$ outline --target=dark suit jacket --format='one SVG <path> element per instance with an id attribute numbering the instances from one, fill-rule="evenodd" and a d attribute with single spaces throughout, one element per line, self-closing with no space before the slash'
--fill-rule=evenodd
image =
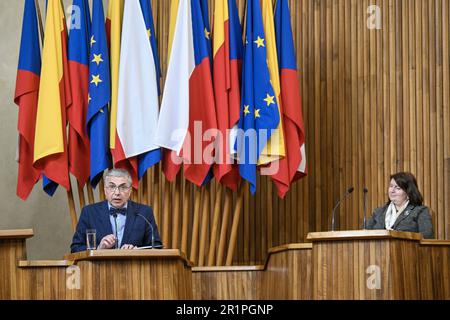
<path id="1" fill-rule="evenodd" d="M 421 232 L 424 238 L 433 238 L 433 229 L 431 216 L 427 207 L 423 206 L 417 206 L 409 204 L 399 216 L 393 225 L 393 229 L 397 231 L 414 232 Z M 386 205 L 382 207 L 376 208 L 373 213 L 367 224 L 367 229 L 385 229 L 385 216 L 389 205 Z"/>
<path id="2" fill-rule="evenodd" d="M 143 218 L 137 215 L 137 213 L 147 218 L 153 227 L 153 234 L 155 247 L 162 244 L 156 225 L 151 207 L 130 201 L 128 201 L 127 208 L 127 214 L 124 232 L 121 244 L 131 244 L 137 246 L 148 246 L 152 245 L 152 234 L 151 229 Z M 71 246 L 71 252 L 77 252 L 86 250 L 86 229 L 95 229 L 97 246 L 100 244 L 101 239 L 105 236 L 113 233 L 107 201 L 101 202 L 86 206 L 82 210 L 75 234 L 74 234 Z"/>

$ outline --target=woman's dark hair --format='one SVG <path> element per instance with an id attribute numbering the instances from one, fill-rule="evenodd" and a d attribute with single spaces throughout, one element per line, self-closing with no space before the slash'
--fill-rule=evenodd
<path id="1" fill-rule="evenodd" d="M 401 189 L 407 193 L 409 199 L 409 203 L 415 205 L 423 205 L 423 197 L 420 192 L 418 188 L 417 182 L 415 177 L 412 173 L 408 172 L 399 172 L 390 176 L 390 179 L 394 179 L 397 184 Z"/>

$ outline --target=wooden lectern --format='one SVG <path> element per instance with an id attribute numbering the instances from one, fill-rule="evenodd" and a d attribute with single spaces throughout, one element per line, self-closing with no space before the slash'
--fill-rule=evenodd
<path id="1" fill-rule="evenodd" d="M 192 280 L 190 268 L 190 263 L 178 249 L 130 250 L 95 250 L 66 255 L 64 260 L 48 261 L 26 261 L 26 254 L 25 239 L 33 236 L 33 230 L 11 230 L 9 231 L 0 231 L 0 299 L 147 299 L 192 299 Z"/>
<path id="2" fill-rule="evenodd" d="M 450 241 L 422 240 L 422 236 L 418 233 L 414 233 L 380 230 L 358 230 L 354 231 L 320 232 L 308 234 L 307 239 L 313 242 L 313 267 L 314 273 L 313 288 L 313 299 L 432 299 L 449 297 L 448 292 L 449 284 L 448 280 L 449 270 L 445 266 L 449 261 L 443 264 L 440 260 L 431 257 L 428 251 L 437 250 L 449 259 L 448 253 Z M 440 272 L 442 280 L 447 276 L 447 284 L 441 289 L 434 287 L 432 283 L 434 276 L 432 269 Z"/>

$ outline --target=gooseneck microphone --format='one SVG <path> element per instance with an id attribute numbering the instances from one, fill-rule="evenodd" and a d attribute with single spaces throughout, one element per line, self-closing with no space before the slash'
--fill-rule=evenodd
<path id="1" fill-rule="evenodd" d="M 363 210 L 364 214 L 363 223 L 363 228 L 365 231 L 366 227 L 366 220 L 367 202 L 367 197 L 368 189 L 365 187 L 364 186 L 363 193 Z"/>
<path id="2" fill-rule="evenodd" d="M 350 187 L 343 196 L 343 197 L 338 200 L 340 201 L 338 201 L 333 209 L 332 214 L 332 231 L 335 231 L 335 214 L 336 210 L 342 201 L 349 195 L 354 191 L 354 187 Z"/>
<path id="3" fill-rule="evenodd" d="M 155 248 L 154 237 L 154 229 L 152 225 L 148 219 L 144 216 L 140 214 L 137 212 L 134 213 L 138 216 L 139 216 L 144 219 L 147 224 L 150 228 L 151 236 L 151 245 L 152 249 Z M 158 244 L 157 248 L 163 247 L 159 245 Z"/>
<path id="4" fill-rule="evenodd" d="M 119 241 L 118 236 L 118 231 L 117 218 L 117 214 L 115 211 L 112 215 L 114 219 L 115 227 L 115 236 L 116 240 L 115 244 L 115 248 L 118 249 L 118 244 L 119 246 L 118 241 Z"/>

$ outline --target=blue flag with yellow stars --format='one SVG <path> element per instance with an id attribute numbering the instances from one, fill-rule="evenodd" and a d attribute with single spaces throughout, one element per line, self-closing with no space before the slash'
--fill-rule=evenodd
<path id="1" fill-rule="evenodd" d="M 90 140 L 91 162 L 90 177 L 91 185 L 95 188 L 102 177 L 103 171 L 111 167 L 111 158 L 109 146 L 109 112 L 108 105 L 111 99 L 110 69 L 104 14 L 102 0 L 93 0 L 92 17 L 92 34 L 90 40 L 91 51 L 89 65 L 89 103 L 87 119 L 87 128 Z"/>
<path id="2" fill-rule="evenodd" d="M 240 176 L 250 183 L 250 190 L 253 195 L 256 190 L 256 167 L 261 153 L 272 135 L 274 130 L 278 127 L 280 119 L 278 105 L 276 101 L 273 87 L 270 81 L 270 75 L 267 60 L 267 53 L 261 9 L 259 0 L 247 0 L 246 30 L 243 67 L 242 95 L 237 137 L 235 148 L 238 157 Z"/>

